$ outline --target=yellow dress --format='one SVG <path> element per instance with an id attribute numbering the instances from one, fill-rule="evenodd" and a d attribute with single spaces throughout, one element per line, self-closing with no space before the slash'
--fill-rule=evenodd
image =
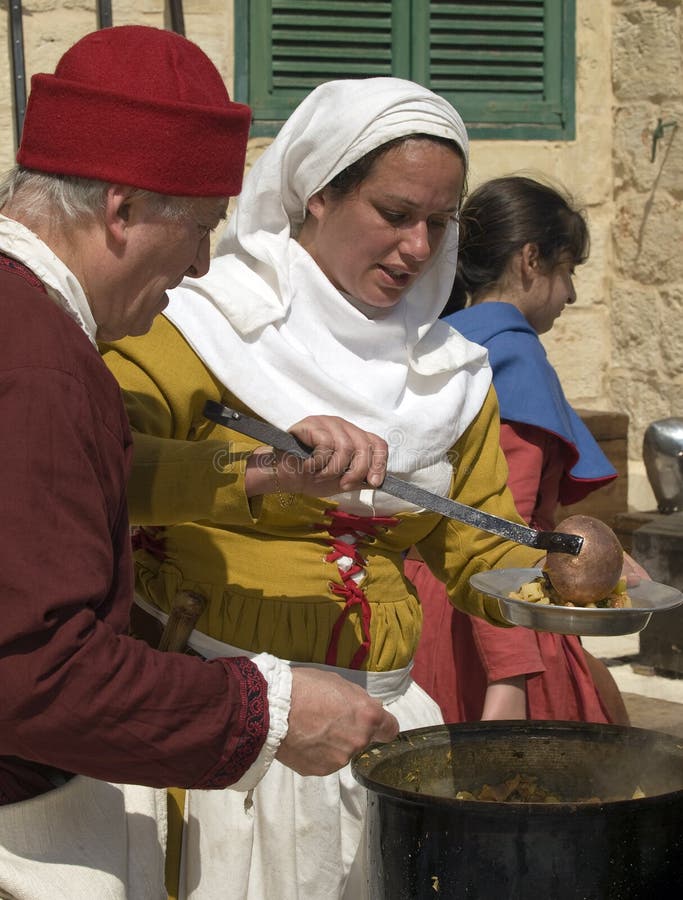
<path id="1" fill-rule="evenodd" d="M 249 500 L 244 493 L 244 467 L 255 442 L 204 419 L 202 410 L 208 398 L 248 412 L 213 376 L 170 322 L 159 316 L 149 334 L 103 347 L 104 360 L 121 385 L 135 437 L 135 463 L 129 491 L 130 521 L 142 527 L 142 547 L 136 551 L 137 589 L 145 599 L 167 611 L 176 592 L 185 588 L 202 592 L 210 600 L 197 628 L 210 636 L 240 648 L 256 652 L 266 651 L 286 659 L 386 671 L 406 667 L 414 655 L 421 627 L 421 610 L 412 587 L 402 575 L 403 555 L 413 543 L 436 574 L 446 583 L 451 601 L 462 610 L 500 624 L 496 603 L 469 588 L 469 575 L 494 567 L 524 567 L 536 564 L 540 553 L 431 513 L 401 513 L 385 521 L 345 519 L 330 501 L 302 496 L 285 506 L 277 493 Z M 507 467 L 499 448 L 497 400 L 492 389 L 481 411 L 452 449 L 452 498 L 521 523 L 506 485 Z M 352 531 L 351 563 L 360 570 L 351 579 L 344 570 L 345 534 Z M 366 599 L 358 600 L 354 583 Z"/>

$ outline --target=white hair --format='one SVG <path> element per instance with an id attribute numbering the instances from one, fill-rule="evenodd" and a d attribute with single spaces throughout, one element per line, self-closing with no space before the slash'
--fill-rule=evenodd
<path id="1" fill-rule="evenodd" d="M 78 223 L 99 218 L 104 210 L 105 194 L 109 186 L 108 182 L 73 176 L 48 174 L 16 166 L 0 180 L 0 209 L 9 203 L 24 209 L 33 217 L 57 218 L 61 224 Z M 177 197 L 164 195 L 137 188 L 132 196 L 151 200 L 155 212 L 165 218 L 174 219 L 187 214 L 196 198 Z"/>

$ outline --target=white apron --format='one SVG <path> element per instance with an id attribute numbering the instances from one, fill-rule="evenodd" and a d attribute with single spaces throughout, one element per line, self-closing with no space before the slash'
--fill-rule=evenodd
<path id="1" fill-rule="evenodd" d="M 367 791 L 354 779 L 349 765 L 329 776 L 302 776 L 275 760 L 253 791 L 241 792 L 232 790 L 188 791 L 186 795 L 179 891 L 179 900 L 343 900 L 369 900 L 366 870 L 365 816 Z M 409 668 L 385 672 L 366 672 L 316 664 L 316 668 L 334 672 L 364 687 L 372 697 L 377 697 L 397 719 L 402 730 L 444 723 L 438 705 L 412 680 Z M 194 630 L 187 644 L 207 658 L 238 656 L 254 657 L 253 653 L 230 646 Z M 136 602 L 164 622 L 168 616 L 136 596 Z"/>
<path id="2" fill-rule="evenodd" d="M 65 784 L 33 799 L 0 807 L 0 899 L 5 900 L 166 900 L 164 877 L 166 832 L 166 791 L 138 786 L 117 785 L 81 776 L 76 776 Z"/>

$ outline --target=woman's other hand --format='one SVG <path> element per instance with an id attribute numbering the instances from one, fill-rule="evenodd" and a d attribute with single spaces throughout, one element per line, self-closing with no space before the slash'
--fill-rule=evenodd
<path id="1" fill-rule="evenodd" d="M 631 557 L 628 553 L 624 553 L 622 573 L 622 577 L 626 577 L 627 584 L 627 588 L 637 586 L 641 580 L 652 580 L 650 576 L 644 568 Z"/>

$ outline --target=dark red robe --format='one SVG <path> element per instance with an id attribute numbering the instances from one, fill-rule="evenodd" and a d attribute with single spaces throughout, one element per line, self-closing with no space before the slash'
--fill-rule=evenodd
<path id="1" fill-rule="evenodd" d="M 157 786 L 223 787 L 239 779 L 256 758 L 268 732 L 267 684 L 255 665 L 244 658 L 209 662 L 181 654 L 158 652 L 127 634 L 134 586 L 125 489 L 132 453 L 131 437 L 118 386 L 84 332 L 45 293 L 33 273 L 4 256 L 0 259 L 0 804 L 26 799 L 53 787 L 52 768 L 111 781 Z"/>

